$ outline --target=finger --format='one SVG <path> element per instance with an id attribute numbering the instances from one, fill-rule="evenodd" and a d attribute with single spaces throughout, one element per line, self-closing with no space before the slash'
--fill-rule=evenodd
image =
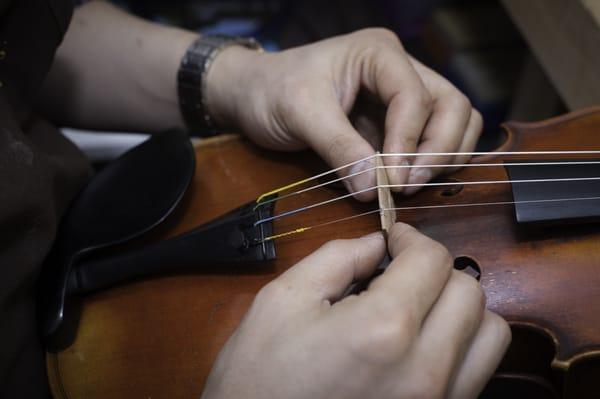
<path id="1" fill-rule="evenodd" d="M 433 373 L 440 386 L 446 387 L 460 364 L 481 322 L 485 306 L 485 296 L 477 280 L 462 272 L 454 270 L 442 293 L 428 315 L 423 325 L 415 350 L 416 355 L 425 370 Z"/>
<path id="2" fill-rule="evenodd" d="M 359 96 L 356 101 L 353 109 L 349 116 L 351 123 L 355 128 L 370 144 L 375 149 L 382 150 L 384 135 L 381 133 L 384 132 L 384 123 L 387 108 L 377 100 L 365 94 Z"/>
<path id="3" fill-rule="evenodd" d="M 383 147 L 384 153 L 411 153 L 415 152 L 422 132 L 432 108 L 431 97 L 411 63 L 398 38 L 391 32 L 383 30 L 375 30 L 378 36 L 377 46 L 370 44 L 371 52 L 365 52 L 361 64 L 361 83 L 387 107 L 385 122 L 385 136 Z M 388 169 L 388 175 L 391 184 L 401 184 L 405 182 L 408 175 L 407 168 Z M 389 166 L 406 164 L 413 159 L 399 156 L 389 156 L 384 158 L 384 163 Z M 402 191 L 397 186 L 394 191 Z"/>
<path id="4" fill-rule="evenodd" d="M 421 144 L 417 148 L 417 153 L 424 154 L 416 157 L 411 168 L 407 183 L 416 185 L 428 182 L 442 171 L 442 167 L 417 167 L 421 165 L 438 165 L 451 164 L 454 159 L 454 155 L 425 155 L 429 153 L 453 153 L 457 151 L 465 133 L 470 116 L 471 107 L 467 100 L 463 100 L 464 96 L 456 96 L 452 94 L 437 99 L 435 104 L 433 113 L 424 131 Z M 405 194 L 410 195 L 422 188 L 422 186 L 411 186 L 404 190 Z"/>
<path id="5" fill-rule="evenodd" d="M 499 316 L 489 311 L 485 311 L 482 322 L 478 331 L 448 391 L 448 398 L 452 399 L 475 398 L 479 395 L 497 368 L 511 340 L 511 333 L 507 323 Z"/>
<path id="6" fill-rule="evenodd" d="M 383 148 L 383 153 L 394 154 L 411 154 L 417 152 L 417 147 L 431 109 L 429 96 L 423 88 L 415 86 L 400 93 L 390 102 L 385 121 L 385 136 Z M 388 177 L 393 191 L 398 192 L 404 191 L 401 185 L 407 182 L 410 168 L 392 168 L 387 170 Z M 414 156 L 399 156 L 385 156 L 383 160 L 386 166 L 404 166 L 412 164 L 416 160 Z"/>
<path id="7" fill-rule="evenodd" d="M 483 127 L 483 120 L 481 114 L 476 109 L 472 109 L 468 125 L 465 132 L 461 145 L 459 147 L 457 152 L 473 152 L 481 135 Z M 471 156 L 467 155 L 457 155 L 452 162 L 455 164 L 465 164 L 470 160 Z M 449 171 L 457 170 L 454 168 Z"/>
<path id="8" fill-rule="evenodd" d="M 434 104 L 432 113 L 423 132 L 421 142 L 416 152 L 425 154 L 430 153 L 450 153 L 457 152 L 466 134 L 471 117 L 472 107 L 467 97 L 465 96 L 446 80 L 428 68 L 419 63 L 415 60 L 411 60 L 433 98 Z M 441 172 L 443 168 L 427 167 L 422 168 L 412 167 L 410 171 L 407 184 L 419 184 L 426 183 Z M 413 165 L 436 165 L 451 164 L 456 158 L 452 155 L 439 156 L 435 155 L 423 155 L 415 158 Z M 419 190 L 421 186 L 412 186 L 403 191 L 407 194 L 411 194 Z"/>
<path id="9" fill-rule="evenodd" d="M 420 233 L 408 224 L 396 223 L 389 232 L 388 246 L 393 259 L 385 272 L 370 284 L 364 296 L 365 309 L 376 317 L 381 317 L 393 319 L 400 317 L 410 319 L 410 323 L 417 332 L 422 322 L 444 288 L 452 270 L 452 260 L 448 252 L 442 245 Z"/>
<path id="10" fill-rule="evenodd" d="M 409 74 L 414 81 L 410 83 L 404 83 L 404 87 L 397 87 L 396 91 L 388 105 L 385 121 L 385 137 L 383 147 L 384 153 L 392 154 L 401 153 L 413 153 L 417 151 L 417 146 L 431 111 L 431 97 L 412 68 Z M 392 185 L 399 185 L 405 183 L 408 177 L 409 168 L 388 169 L 388 177 Z M 390 156 L 384 158 L 385 165 L 389 166 L 408 165 L 414 161 L 414 157 Z M 404 191 L 399 187 L 393 187 L 394 191 Z"/>
<path id="11" fill-rule="evenodd" d="M 335 301 L 341 296 L 352 282 L 366 278 L 372 274 L 385 255 L 385 241 L 381 233 L 378 232 L 364 237 L 355 239 L 330 241 L 295 265 L 280 276 L 277 280 L 285 286 L 291 287 L 296 295 L 311 299 L 310 303 L 319 302 L 326 300 Z"/>
<path id="12" fill-rule="evenodd" d="M 350 193 L 360 192 L 354 197 L 362 201 L 374 200 L 376 194 L 375 188 L 376 182 L 374 171 L 364 173 L 360 173 L 375 167 L 374 159 L 367 159 L 362 162 L 354 163 L 355 161 L 373 156 L 376 150 L 354 129 L 345 113 L 333 95 L 329 92 L 329 95 L 320 96 L 320 104 L 316 108 L 313 103 L 308 109 L 312 109 L 312 113 L 308 115 L 304 114 L 296 121 L 292 121 L 294 131 L 299 132 L 325 161 L 333 168 L 337 168 L 350 164 L 352 165 L 337 172 L 341 178 L 353 174 L 352 178 L 343 181 Z"/>

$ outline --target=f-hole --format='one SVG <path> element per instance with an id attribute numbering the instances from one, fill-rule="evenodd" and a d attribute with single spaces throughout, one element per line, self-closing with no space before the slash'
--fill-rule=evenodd
<path id="1" fill-rule="evenodd" d="M 471 258 L 467 256 L 460 256 L 454 259 L 454 269 L 462 271 L 470 275 L 474 278 L 479 281 L 481 276 L 481 270 L 477 262 Z"/>

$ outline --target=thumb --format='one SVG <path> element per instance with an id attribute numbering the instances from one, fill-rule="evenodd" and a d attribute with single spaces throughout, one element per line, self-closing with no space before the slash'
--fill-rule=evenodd
<path id="1" fill-rule="evenodd" d="M 319 302 L 326 300 L 333 301 L 339 299 L 351 283 L 364 279 L 373 273 L 386 254 L 386 243 L 384 237 L 379 231 L 360 238 L 352 239 L 343 239 L 330 241 L 295 265 L 280 276 L 277 280 L 285 286 L 295 288 L 297 293 L 305 298 L 311 298 Z"/>
<path id="2" fill-rule="evenodd" d="M 375 154 L 375 150 L 354 128 L 340 105 L 334 99 L 322 100 L 319 103 L 312 101 L 310 107 L 315 109 L 303 114 L 296 126 L 296 135 L 302 137 L 333 169 L 348 165 L 337 172 L 340 177 L 352 176 L 342 181 L 351 193 L 358 193 L 354 196 L 361 201 L 368 201 L 376 198 L 376 180 L 374 170 L 366 171 L 376 166 L 374 157 L 355 164 L 356 161 L 367 158 Z"/>

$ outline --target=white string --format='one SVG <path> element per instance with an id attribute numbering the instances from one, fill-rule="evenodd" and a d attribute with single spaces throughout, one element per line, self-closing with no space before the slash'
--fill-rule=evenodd
<path id="1" fill-rule="evenodd" d="M 410 153 L 376 153 L 338 167 L 313 176 L 304 180 L 304 183 L 315 180 L 333 173 L 379 156 L 386 157 L 390 157 L 394 156 L 399 157 L 436 156 L 472 156 L 495 155 L 511 156 L 526 155 L 595 155 L 600 154 L 600 150 L 569 150 L 567 151 L 523 151 L 505 152 L 496 151 L 474 152 L 438 152 L 420 153 L 416 152 Z M 264 203 L 268 203 L 266 200 Z"/>
<path id="2" fill-rule="evenodd" d="M 308 210 L 335 202 L 356 195 L 381 188 L 421 187 L 434 186 L 478 185 L 489 184 L 514 184 L 529 183 L 560 182 L 583 181 L 599 181 L 600 177 L 584 177 L 580 178 L 568 178 L 546 179 L 531 179 L 509 180 L 472 181 L 452 182 L 438 182 L 416 183 L 377 185 L 351 193 L 347 194 L 299 208 L 266 218 L 260 220 L 254 223 L 254 226 L 296 214 Z"/>
<path id="3" fill-rule="evenodd" d="M 338 178 L 334 179 L 283 195 L 269 199 L 261 201 L 259 205 L 263 205 L 278 201 L 316 189 L 324 187 L 366 173 L 374 171 L 381 168 L 384 169 L 422 168 L 448 168 L 455 167 L 459 168 L 478 167 L 494 167 L 517 166 L 549 166 L 572 165 L 585 165 L 600 164 L 600 161 L 550 161 L 546 162 L 516 162 L 494 163 L 476 163 L 448 164 L 438 164 L 416 165 L 409 164 L 405 165 L 392 165 L 376 166 Z M 318 177 L 321 177 L 332 172 L 324 172 Z M 307 182 L 314 179 L 310 178 Z"/>
<path id="4" fill-rule="evenodd" d="M 524 151 L 506 152 L 496 151 L 474 152 L 444 152 L 414 153 L 381 153 L 377 155 L 384 157 L 395 156 L 420 156 L 424 155 L 431 156 L 472 156 L 495 155 L 509 156 L 518 155 L 587 155 L 600 154 L 600 150 L 569 150 L 567 151 Z"/>
<path id="5" fill-rule="evenodd" d="M 468 203 L 460 204 L 427 205 L 417 206 L 386 208 L 382 209 L 382 211 L 394 210 L 399 211 L 417 209 L 433 209 L 452 208 L 476 206 L 487 206 L 510 205 L 534 203 L 553 203 L 558 202 L 579 201 L 600 200 L 600 196 L 595 196 L 593 197 L 565 198 L 540 199 L 534 200 L 505 201 L 493 202 Z"/>
<path id="6" fill-rule="evenodd" d="M 495 206 L 510 205 L 532 203 L 546 203 L 576 201 L 600 200 L 600 197 L 594 197 L 566 198 L 560 198 L 533 200 L 507 201 L 473 203 L 453 204 L 415 206 L 386 208 L 380 208 L 354 215 L 310 226 L 302 231 L 322 227 L 341 222 L 350 220 L 372 214 L 387 211 L 400 211 L 424 209 L 432 209 L 455 208 L 477 206 Z M 287 233 L 282 233 L 281 236 L 289 235 Z M 294 233 L 294 231 L 290 231 L 289 233 Z M 260 241 L 264 242 L 265 240 Z"/>

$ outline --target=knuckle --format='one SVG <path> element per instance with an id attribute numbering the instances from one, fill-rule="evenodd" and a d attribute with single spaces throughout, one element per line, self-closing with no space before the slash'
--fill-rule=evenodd
<path id="1" fill-rule="evenodd" d="M 330 164 L 336 164 L 336 160 L 345 159 L 345 155 L 349 153 L 351 149 L 351 145 L 346 134 L 334 134 L 328 141 L 326 147 L 326 155 L 328 156 Z"/>
<path id="2" fill-rule="evenodd" d="M 390 246 L 393 253 L 397 253 L 397 248 L 401 242 L 404 243 L 413 241 L 419 234 L 417 230 L 413 227 L 407 224 L 403 223 L 395 223 L 392 227 L 389 233 L 388 237 L 388 241 Z"/>
<path id="3" fill-rule="evenodd" d="M 481 129 L 483 125 L 483 118 L 481 114 L 478 110 L 473 108 L 471 112 L 472 123 L 476 126 L 478 131 L 481 131 Z"/>
<path id="4" fill-rule="evenodd" d="M 415 98 L 415 99 L 420 107 L 425 110 L 430 111 L 433 109 L 434 105 L 434 100 L 430 93 L 423 87 L 421 86 L 418 91 L 414 94 Z"/>
<path id="5" fill-rule="evenodd" d="M 388 319 L 380 322 L 373 326 L 374 327 L 371 332 L 370 345 L 375 347 L 376 349 L 380 349 L 382 353 L 391 352 L 395 352 L 394 349 L 397 349 L 398 343 L 404 340 L 406 334 L 405 331 L 406 330 L 402 324 L 398 323 L 396 318 L 388 318 Z"/>
<path id="6" fill-rule="evenodd" d="M 442 272 L 448 274 L 452 270 L 453 262 L 453 258 L 447 248 L 438 242 L 428 237 L 423 236 L 419 244 L 419 250 L 423 255 L 423 261 L 428 263 L 437 269 L 437 272 Z"/>
<path id="7" fill-rule="evenodd" d="M 465 300 L 469 300 L 478 307 L 478 309 L 482 311 L 485 308 L 486 300 L 485 292 L 479 282 L 472 277 L 461 271 L 454 270 L 453 276 L 457 281 L 459 285 L 461 290 L 464 294 Z"/>
<path id="8" fill-rule="evenodd" d="M 346 243 L 347 243 L 347 240 L 341 239 L 335 239 L 327 242 L 321 246 L 320 251 L 327 252 L 338 252 L 344 248 Z"/>
<path id="9" fill-rule="evenodd" d="M 453 89 L 448 97 L 448 102 L 452 108 L 464 112 L 470 112 L 472 108 L 471 103 L 468 97 L 458 90 L 457 89 Z"/>
<path id="10" fill-rule="evenodd" d="M 452 163 L 456 165 L 460 165 L 468 163 L 471 158 L 471 157 L 467 155 L 462 155 L 464 156 L 456 156 L 453 161 Z M 451 167 L 453 168 L 449 168 L 445 169 L 445 173 L 450 174 L 460 170 L 460 167 Z M 471 148 L 466 148 L 465 151 L 468 152 L 474 150 Z"/>
<path id="11" fill-rule="evenodd" d="M 498 340 L 504 344 L 503 346 L 506 348 L 511 341 L 512 337 L 512 332 L 509 325 L 503 318 L 496 314 L 492 312 L 488 312 L 490 321 L 493 326 L 493 331 Z"/>
<path id="12" fill-rule="evenodd" d="M 396 240 L 400 239 L 400 237 L 406 234 L 412 234 L 417 233 L 416 229 L 410 225 L 405 223 L 395 223 L 392 227 L 391 231 L 390 232 L 390 236 L 392 240 Z"/>
<path id="13" fill-rule="evenodd" d="M 419 137 L 413 136 L 405 136 L 400 139 L 402 143 L 402 147 L 403 151 L 408 152 L 414 152 L 414 151 L 417 147 L 419 143 Z"/>
<path id="14" fill-rule="evenodd" d="M 371 28 L 366 28 L 358 32 L 363 35 L 370 40 L 375 39 L 381 42 L 384 42 L 396 45 L 400 44 L 400 41 L 397 35 L 392 31 L 386 28 L 378 27 Z"/>
<path id="15" fill-rule="evenodd" d="M 268 304 L 281 301 L 281 300 L 291 288 L 285 284 L 278 279 L 275 279 L 265 285 L 257 294 L 254 301 L 254 306 L 262 307 Z"/>
<path id="16" fill-rule="evenodd" d="M 339 258 L 338 267 L 340 262 L 345 262 L 352 266 L 353 269 L 362 264 L 365 254 L 357 244 L 351 242 L 354 240 L 342 239 L 336 239 L 329 241 L 322 245 L 318 252 L 326 255 L 324 256 L 335 256 L 338 260 Z"/>
<path id="17" fill-rule="evenodd" d="M 429 249 L 429 251 L 434 259 L 438 259 L 440 264 L 441 263 L 445 265 L 449 265 L 453 263 L 453 259 L 448 249 L 444 245 L 439 242 L 432 239 L 426 236 L 423 236 L 424 243 Z"/>
<path id="18" fill-rule="evenodd" d="M 404 90 L 399 93 L 398 100 L 402 105 L 410 105 L 431 114 L 435 104 L 435 100 L 431 94 L 423 84 L 418 82 L 414 82 L 404 87 Z"/>
<path id="19" fill-rule="evenodd" d="M 380 318 L 371 324 L 369 329 L 365 329 L 362 334 L 355 334 L 356 341 L 353 349 L 360 359 L 374 365 L 385 366 L 395 363 L 407 350 L 410 347 L 414 337 L 412 325 L 406 323 L 401 321 L 402 317 L 390 317 Z"/>

